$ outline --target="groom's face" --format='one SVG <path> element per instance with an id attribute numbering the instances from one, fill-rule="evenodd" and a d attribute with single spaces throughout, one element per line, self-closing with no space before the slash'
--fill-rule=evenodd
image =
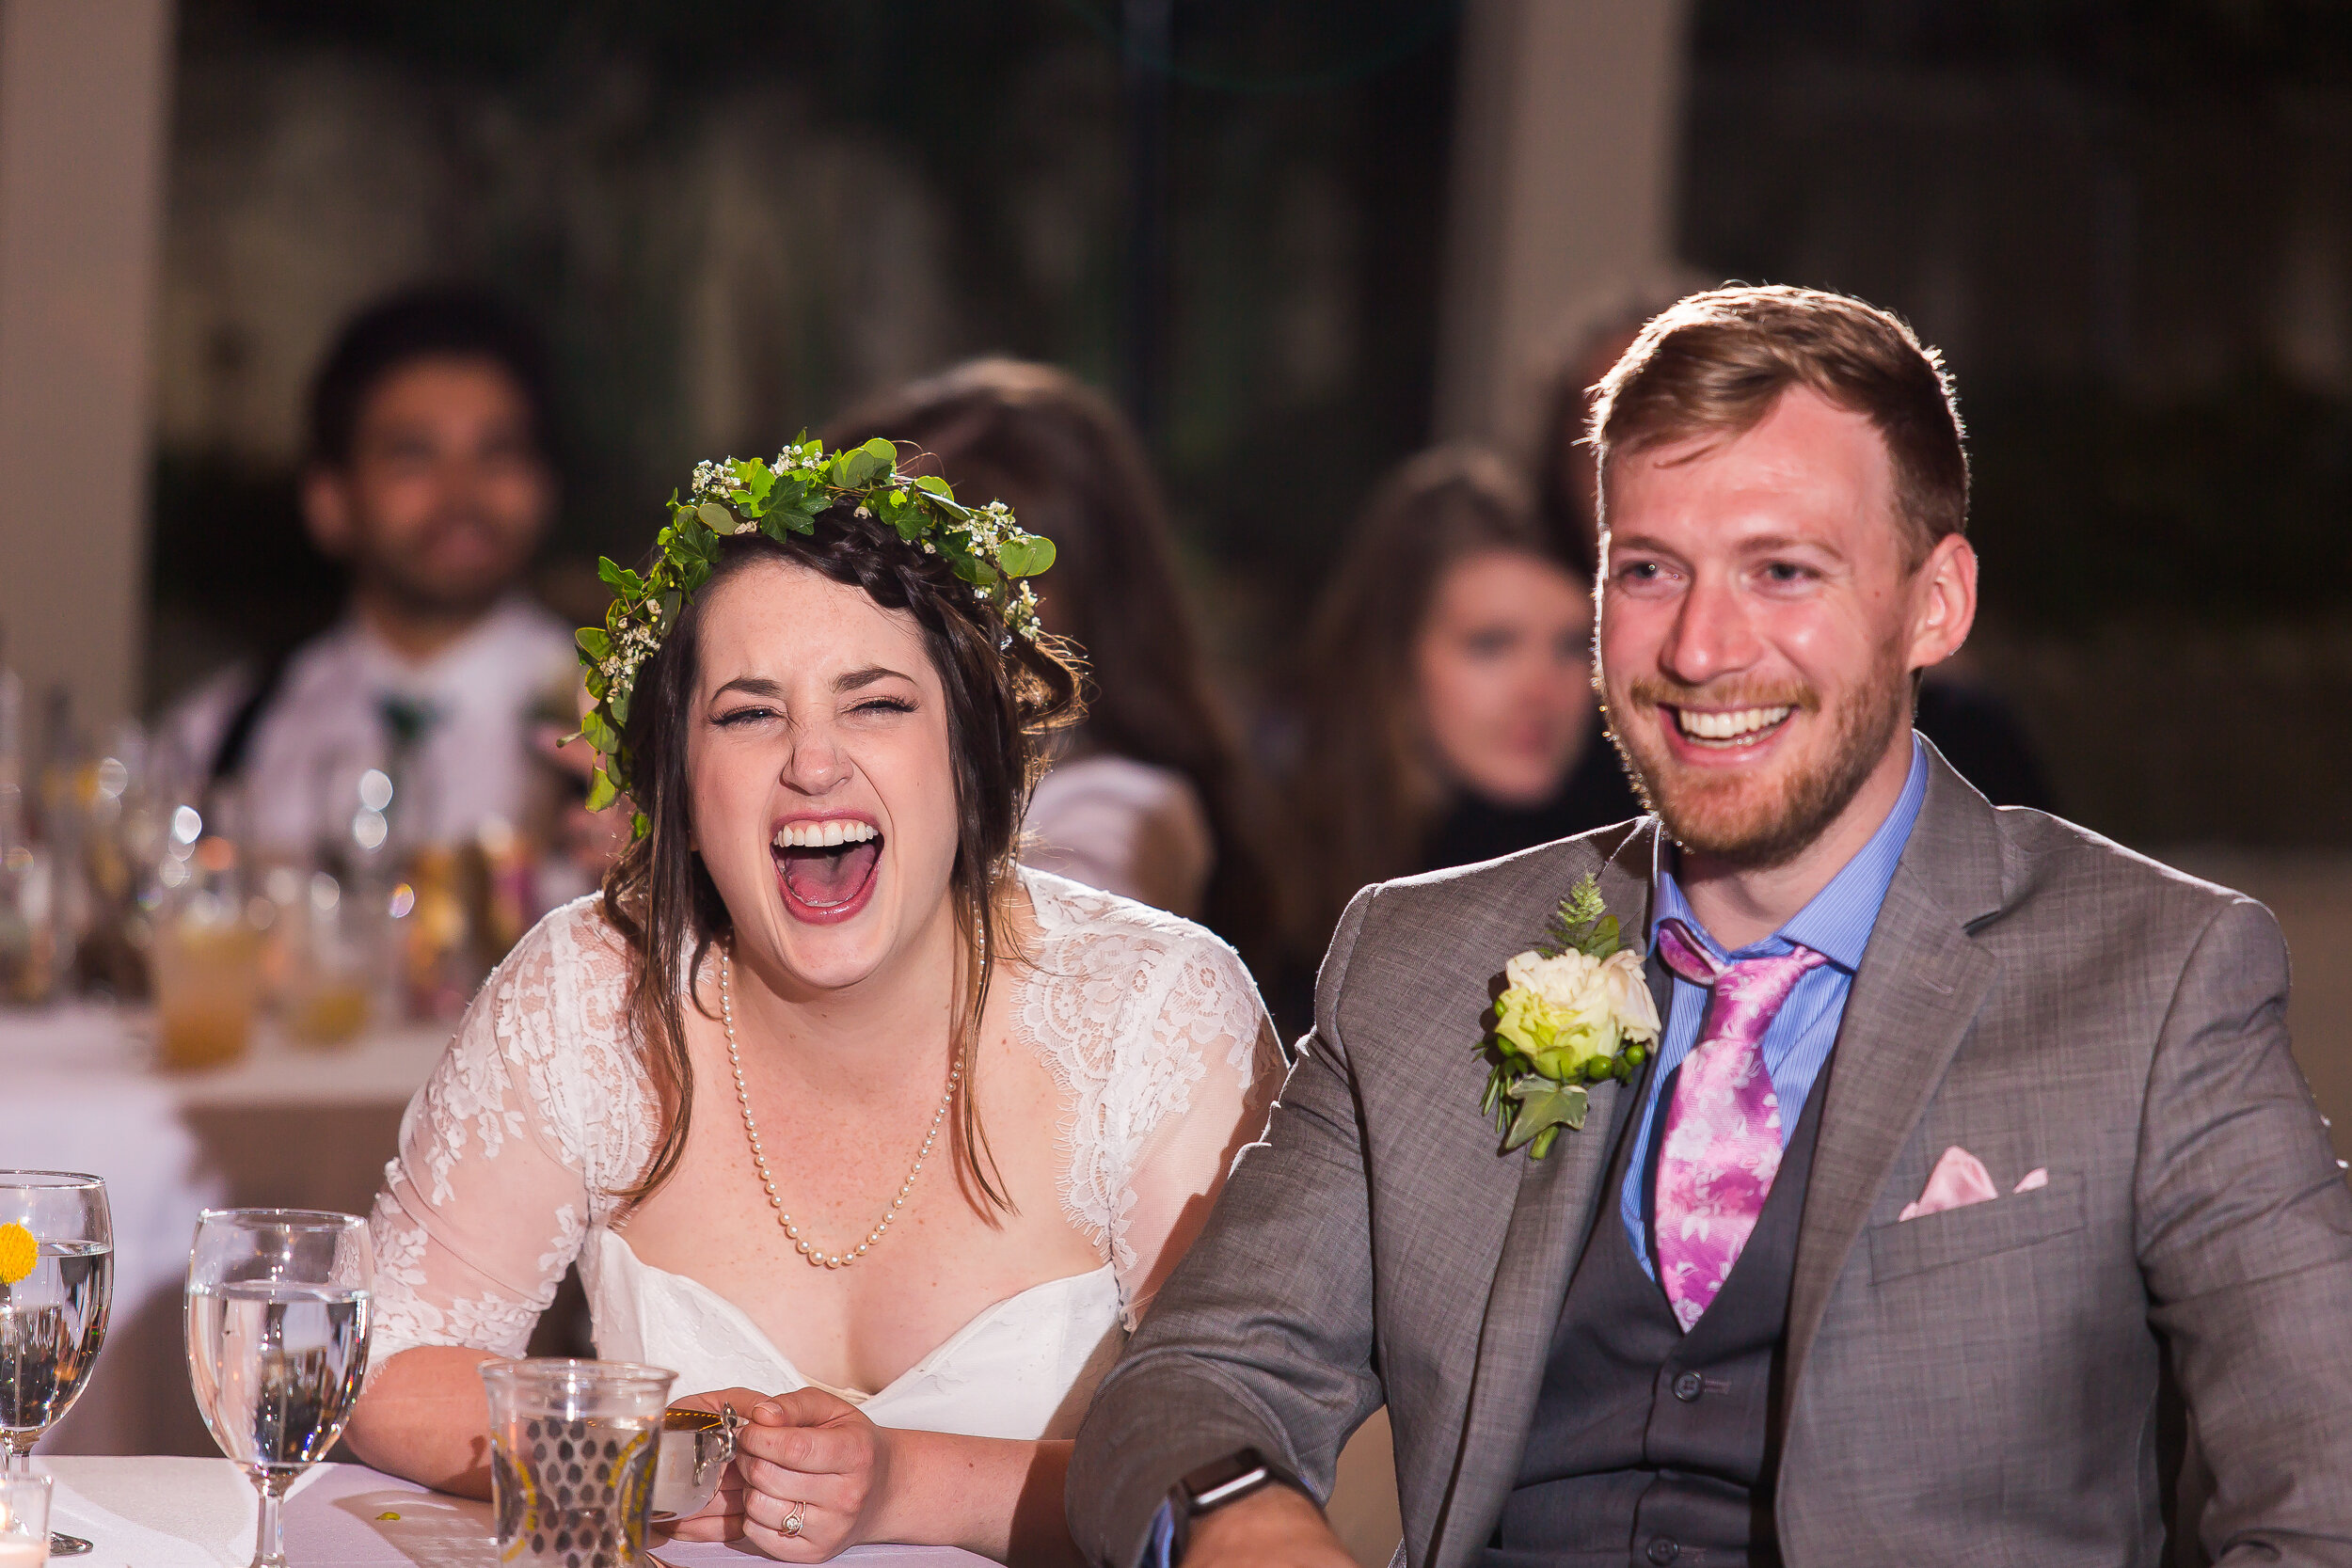
<path id="1" fill-rule="evenodd" d="M 1876 770 L 1907 767 L 1912 670 L 1942 658 L 1960 644 L 1933 580 L 1950 574 L 1952 552 L 1968 548 L 1957 536 L 1939 543 L 1922 564 L 1898 511 L 1894 472 L 1884 443 L 1869 420 L 1802 388 L 1786 393 L 1759 423 L 1737 437 L 1707 437 L 1614 458 L 1606 479 L 1608 530 L 1597 644 L 1612 731 L 1646 798 L 1684 848 L 1751 867 L 1785 863 L 1828 831 Z"/>

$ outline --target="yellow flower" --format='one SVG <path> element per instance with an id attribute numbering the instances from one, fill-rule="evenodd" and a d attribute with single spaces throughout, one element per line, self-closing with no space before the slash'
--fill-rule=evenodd
<path id="1" fill-rule="evenodd" d="M 22 1223 L 0 1224 L 0 1285 L 12 1286 L 24 1280 L 33 1272 L 39 1258 L 39 1243 Z"/>
<path id="2" fill-rule="evenodd" d="M 1498 998 L 1496 1033 L 1530 1061 L 1535 1071 L 1556 1082 L 1581 1080 L 1587 1061 L 1614 1054 L 1619 1030 L 1604 1011 L 1599 1017 L 1561 1006 L 1531 988 L 1513 985 Z"/>
<path id="3" fill-rule="evenodd" d="M 1640 953 L 1622 949 L 1604 960 L 1573 951 L 1549 957 L 1535 950 L 1518 954 L 1505 965 L 1507 987 L 1498 1000 L 1496 1032 L 1545 1077 L 1563 1083 L 1583 1080 L 1590 1061 L 1613 1057 L 1627 1041 L 1653 1045 L 1661 1032 L 1661 1022 L 1646 982 Z"/>

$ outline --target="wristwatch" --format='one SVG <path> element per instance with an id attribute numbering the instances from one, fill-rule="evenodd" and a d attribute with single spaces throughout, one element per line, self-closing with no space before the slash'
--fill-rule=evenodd
<path id="1" fill-rule="evenodd" d="M 1170 1489 L 1168 1499 L 1171 1532 L 1167 1561 L 1171 1565 L 1182 1560 L 1193 1521 L 1271 1485 L 1283 1485 L 1309 1497 L 1306 1486 L 1289 1470 L 1263 1456 L 1255 1447 L 1243 1448 L 1184 1474 Z"/>

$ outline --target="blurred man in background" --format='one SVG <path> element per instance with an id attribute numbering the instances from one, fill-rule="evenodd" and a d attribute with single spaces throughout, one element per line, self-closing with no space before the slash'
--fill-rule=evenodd
<path id="1" fill-rule="evenodd" d="M 340 624 L 281 659 L 234 672 L 201 688 L 169 721 L 183 756 L 215 785 L 242 784 L 245 836 L 261 845 L 304 851 L 341 834 L 384 785 L 362 782 L 375 768 L 396 783 L 391 830 L 410 844 L 447 844 L 522 822 L 548 777 L 532 756 L 532 720 L 569 677 L 574 658 L 568 629 L 522 593 L 522 577 L 548 527 L 556 500 L 546 352 L 532 328 L 493 298 L 453 288 L 406 292 L 361 311 L 341 332 L 312 385 L 301 508 L 312 541 L 350 570 L 351 600 Z"/>

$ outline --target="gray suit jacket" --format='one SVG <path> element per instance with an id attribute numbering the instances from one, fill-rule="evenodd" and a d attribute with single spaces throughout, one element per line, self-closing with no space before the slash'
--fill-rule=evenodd
<path id="1" fill-rule="evenodd" d="M 1791 1287 L 1785 1385 L 1774 1408 L 1779 1544 L 1789 1564 L 2154 1564 L 2166 1551 L 2159 1381 L 2185 1392 L 2208 1472 L 2197 1526 L 2206 1552 L 2228 1562 L 2352 1563 L 2352 1200 L 2287 1042 L 2287 955 L 2266 910 L 2036 812 L 1994 809 L 1934 756 L 1928 796 L 1851 992 L 1832 1062 Z M 1326 1494 L 1342 1443 L 1385 1398 L 1394 1428 L 1406 1558 L 1419 1568 L 1464 1568 L 1487 1541 L 1515 1478 L 1567 1277 L 1597 1214 L 1613 1223 L 1600 1175 L 1631 1091 L 1600 1085 L 1584 1131 L 1564 1134 L 1546 1162 L 1503 1155 L 1477 1107 L 1485 1068 L 1471 1051 L 1504 960 L 1538 937 L 1554 904 L 1588 870 L 1629 931 L 1645 931 L 1656 827 L 1645 819 L 1483 865 L 1367 888 L 1348 908 L 1320 975 L 1315 1022 L 1262 1141 L 1245 1151 L 1214 1215 L 1099 1393 L 1076 1443 L 1067 1510 L 1080 1549 L 1113 1568 L 1136 1564 L 1154 1509 L 1178 1475 L 1247 1444 L 1281 1457 Z M 2005 1195 L 1995 1201 L 1898 1223 L 1949 1145 L 1976 1153 Z M 2037 1166 L 2049 1184 L 2010 1194 Z"/>

